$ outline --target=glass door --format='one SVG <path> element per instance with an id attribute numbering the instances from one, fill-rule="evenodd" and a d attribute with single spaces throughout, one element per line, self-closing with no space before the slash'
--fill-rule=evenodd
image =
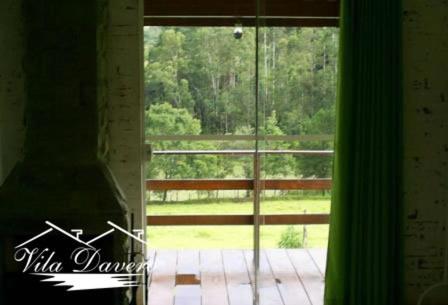
<path id="1" fill-rule="evenodd" d="M 255 62 L 255 29 L 253 25 L 247 25 L 237 19 L 232 26 L 149 26 L 145 28 L 145 66 L 146 138 L 148 147 L 147 196 L 148 242 L 153 263 L 148 295 L 148 304 L 155 304 L 254 304 L 254 270 L 252 261 L 254 238 L 253 220 L 254 216 L 254 182 L 255 178 L 254 157 L 256 149 Z"/>
<path id="2" fill-rule="evenodd" d="M 281 305 L 322 304 L 328 224 L 330 209 L 331 165 L 333 142 L 338 32 L 336 28 L 315 26 L 311 23 L 284 18 L 280 21 L 266 18 L 266 0 L 257 0 L 255 18 L 227 18 L 222 26 L 213 18 L 213 26 L 208 26 L 205 18 L 159 19 L 160 24 L 145 27 L 145 73 L 146 135 L 148 152 L 147 195 L 148 242 L 153 263 L 148 296 L 149 304 L 167 303 L 216 304 Z M 177 21 L 170 25 L 159 25 L 172 20 Z"/>
<path id="3" fill-rule="evenodd" d="M 267 299 L 265 291 L 276 286 L 266 285 L 264 278 L 264 258 L 261 249 L 261 230 L 264 223 L 264 219 L 261 215 L 262 192 L 265 187 L 262 170 L 265 157 L 264 154 L 266 144 L 265 139 L 265 111 L 262 93 L 263 92 L 262 71 L 260 68 L 262 51 L 260 42 L 264 21 L 261 17 L 266 15 L 265 10 L 265 1 L 261 0 L 257 0 L 255 8 L 256 12 L 255 17 L 255 88 L 255 104 L 256 118 L 255 122 L 256 130 L 256 139 L 254 159 L 254 249 L 253 254 L 254 276 L 254 305 L 265 304 Z"/>
<path id="4" fill-rule="evenodd" d="M 323 304 L 324 282 L 331 190 L 331 177 L 335 116 L 338 31 L 337 27 L 323 27 L 316 23 L 310 23 L 291 17 L 287 27 L 266 18 L 260 18 L 256 29 L 257 127 L 257 138 L 254 176 L 257 186 L 254 197 L 254 260 L 256 283 L 256 295 L 255 304 L 282 304 L 286 305 Z M 266 0 L 259 0 L 259 16 L 265 16 Z"/>

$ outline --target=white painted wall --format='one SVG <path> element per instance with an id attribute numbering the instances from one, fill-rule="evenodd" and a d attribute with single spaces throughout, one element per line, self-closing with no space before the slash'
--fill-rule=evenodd
<path id="1" fill-rule="evenodd" d="M 403 0 L 404 84 L 404 146 L 405 150 L 404 161 L 404 197 L 406 209 L 405 234 L 406 252 L 405 267 L 407 304 L 417 304 L 419 296 L 427 287 L 442 280 L 446 242 L 446 224 L 448 200 L 448 8 L 448 2 L 441 0 L 422 1 L 418 0 Z"/>
<path id="2" fill-rule="evenodd" d="M 110 0 L 109 4 L 110 8 L 107 58 L 108 62 L 109 110 L 109 164 L 121 187 L 126 197 L 129 209 L 135 216 L 135 228 L 146 229 L 145 207 L 143 198 L 144 192 L 144 143 L 143 120 L 144 116 L 143 105 L 143 0 Z M 139 303 L 143 304 L 144 295 L 140 293 Z"/>

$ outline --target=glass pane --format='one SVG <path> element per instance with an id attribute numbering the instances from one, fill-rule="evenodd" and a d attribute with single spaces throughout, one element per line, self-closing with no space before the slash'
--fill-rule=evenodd
<path id="1" fill-rule="evenodd" d="M 148 236 L 150 247 L 157 249 L 167 248 L 176 249 L 190 248 L 196 250 L 214 248 L 250 249 L 253 245 L 253 230 L 250 223 L 229 225 L 204 225 L 204 221 L 209 221 L 209 216 L 219 216 L 224 218 L 211 218 L 217 221 L 225 221 L 234 215 L 253 215 L 253 193 L 250 185 L 253 178 L 253 154 L 255 142 L 254 80 L 255 58 L 254 28 L 244 28 L 243 37 L 235 40 L 234 27 L 145 27 L 145 95 L 146 135 L 151 157 L 147 167 L 148 190 L 147 195 L 147 213 L 149 217 Z M 163 218 L 159 216 L 188 216 L 190 223 L 184 226 L 175 225 L 180 218 Z M 234 183 L 240 185 L 232 190 Z"/>
<path id="2" fill-rule="evenodd" d="M 153 123 L 148 126 L 148 135 L 220 135 L 229 134 L 248 135 L 253 134 L 254 122 L 254 61 L 255 53 L 254 28 L 244 28 L 244 35 L 239 39 L 234 38 L 234 27 L 145 27 L 145 104 L 153 115 L 151 119 Z M 176 115 L 187 125 L 183 126 L 172 124 L 172 116 Z"/>
<path id="3" fill-rule="evenodd" d="M 254 28 L 244 28 L 243 36 L 235 38 L 235 27 L 145 27 L 145 72 L 146 138 L 150 155 L 146 176 L 148 188 L 147 194 L 148 242 L 154 264 L 152 277 L 158 279 L 149 286 L 149 303 L 159 303 L 157 292 L 162 284 L 170 293 L 167 297 L 172 303 L 197 301 L 213 305 L 218 297 L 224 301 L 236 299 L 253 305 L 254 275 L 251 260 L 253 244 L 253 159 L 255 144 L 255 101 L 254 97 L 255 53 Z"/>
<path id="4" fill-rule="evenodd" d="M 280 300 L 280 305 L 284 301 L 289 304 L 322 303 L 323 299 L 326 248 L 328 241 L 328 217 L 330 210 L 332 154 L 335 125 L 335 115 L 338 29 L 334 28 L 290 27 L 272 27 L 262 26 L 259 31 L 259 79 L 260 137 L 261 175 L 264 187 L 261 198 L 260 209 L 262 220 L 260 231 L 260 269 L 258 277 L 259 303 L 266 304 Z"/>

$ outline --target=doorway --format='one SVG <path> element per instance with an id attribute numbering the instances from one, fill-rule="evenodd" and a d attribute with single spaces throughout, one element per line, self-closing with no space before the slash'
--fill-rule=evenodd
<path id="1" fill-rule="evenodd" d="M 149 241 L 154 268 L 149 297 L 150 301 L 163 304 L 186 299 L 195 304 L 216 304 L 217 297 L 224 304 L 321 304 L 330 206 L 332 140 L 334 127 L 334 112 L 338 32 L 336 28 L 308 27 L 243 27 L 237 23 L 234 27 L 149 27 L 145 28 L 146 130 L 150 161 L 147 172 Z"/>

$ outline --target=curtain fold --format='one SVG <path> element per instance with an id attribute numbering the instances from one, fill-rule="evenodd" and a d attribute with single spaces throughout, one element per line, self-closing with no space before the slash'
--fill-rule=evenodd
<path id="1" fill-rule="evenodd" d="M 393 0 L 341 0 L 339 75 L 335 150 L 329 244 L 326 278 L 325 305 L 397 305 L 401 303 L 402 281 L 402 247 L 401 240 L 402 196 L 401 192 L 402 158 L 402 100 L 401 25 L 401 2 Z"/>

